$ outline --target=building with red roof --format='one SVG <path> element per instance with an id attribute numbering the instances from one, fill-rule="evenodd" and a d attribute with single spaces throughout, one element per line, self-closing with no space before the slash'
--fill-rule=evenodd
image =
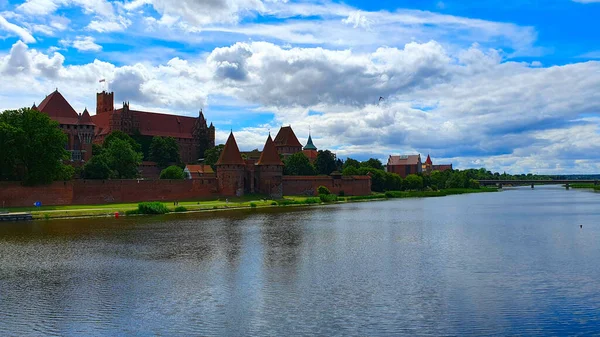
<path id="1" fill-rule="evenodd" d="M 94 142 L 101 144 L 110 133 L 117 130 L 130 134 L 150 138 L 156 136 L 175 138 L 178 143 L 182 161 L 186 163 L 195 163 L 199 158 L 203 158 L 205 151 L 215 146 L 215 128 L 211 122 L 209 127 L 201 109 L 197 117 L 191 117 L 135 110 L 130 109 L 129 102 L 123 102 L 122 108 L 114 109 L 114 93 L 104 91 L 97 94 L 96 115 L 91 117 L 96 126 L 96 130 Z"/>
<path id="2" fill-rule="evenodd" d="M 39 106 L 33 105 L 32 109 L 37 110 L 47 115 L 53 120 L 58 122 L 61 130 L 69 137 L 65 147 L 71 156 L 70 161 L 77 165 L 90 159 L 92 155 L 92 144 L 94 137 L 96 126 L 86 108 L 81 114 L 78 114 L 59 91 L 55 90 L 50 95 L 46 96 Z"/>
<path id="3" fill-rule="evenodd" d="M 303 150 L 303 146 L 299 141 L 291 127 L 292 126 L 284 126 L 286 127 L 281 127 L 279 131 L 274 140 L 275 146 L 277 148 L 277 152 L 282 155 L 286 158 L 290 156 Z"/>
<path id="4" fill-rule="evenodd" d="M 452 170 L 452 164 L 447 164 L 433 165 L 433 163 L 429 155 L 428 153 L 427 159 L 423 165 L 422 171 L 426 174 L 431 174 L 431 172 L 436 171 L 440 171 L 440 172 L 448 170 Z"/>
<path id="5" fill-rule="evenodd" d="M 399 175 L 404 178 L 410 174 L 417 174 L 422 172 L 422 165 L 421 158 L 419 154 L 415 155 L 409 155 L 389 156 L 386 168 L 388 172 L 395 173 Z"/>

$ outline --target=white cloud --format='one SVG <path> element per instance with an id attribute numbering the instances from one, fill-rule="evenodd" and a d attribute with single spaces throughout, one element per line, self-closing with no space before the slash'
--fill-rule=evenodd
<path id="1" fill-rule="evenodd" d="M 600 0 L 572 0 L 572 1 L 585 4 L 596 3 L 600 3 Z"/>
<path id="2" fill-rule="evenodd" d="M 139 63 L 120 67 L 101 61 L 74 66 L 66 65 L 62 54 L 46 55 L 17 42 L 6 56 L 0 56 L 0 70 L 6 80 L 0 83 L 2 108 L 29 105 L 58 86 L 76 107 L 92 106 L 98 78 L 106 78 L 117 95 L 116 101 L 129 100 L 134 107 L 157 108 L 192 115 L 202 106 L 210 105 L 214 96 L 242 106 L 259 106 L 257 113 L 272 112 L 275 118 L 267 124 L 237 131 L 236 136 L 242 148 L 261 147 L 269 127 L 274 133 L 281 124 L 291 124 L 303 142 L 310 124 L 317 147 L 333 149 L 341 157 L 359 155 L 384 159 L 391 153 L 431 153 L 435 162 L 452 161 L 456 167 L 485 166 L 495 171 L 524 172 L 589 172 L 598 168 L 592 163 L 600 161 L 600 119 L 585 117 L 600 112 L 597 90 L 600 85 L 600 62 L 585 62 L 562 66 L 545 67 L 523 62 L 503 62 L 498 51 L 481 49 L 478 45 L 454 53 L 433 41 L 426 43 L 409 43 L 402 49 L 387 47 L 371 52 L 344 50 L 333 51 L 320 48 L 283 48 L 266 42 L 238 43 L 225 48 L 216 48 L 205 57 L 198 59 L 175 58 L 158 65 Z M 254 113 L 247 107 L 245 113 Z M 379 96 L 386 99 L 378 103 Z"/>
<path id="3" fill-rule="evenodd" d="M 26 43 L 35 43 L 36 41 L 34 37 L 33 37 L 28 30 L 24 28 L 9 22 L 2 16 L 0 16 L 0 30 L 7 31 L 16 35 Z"/>
<path id="4" fill-rule="evenodd" d="M 88 30 L 90 30 L 102 33 L 109 32 L 123 31 L 127 29 L 131 24 L 131 20 L 128 19 L 122 16 L 117 16 L 114 20 L 110 21 L 104 20 L 103 19 L 97 20 L 92 20 L 87 27 Z"/>
<path id="5" fill-rule="evenodd" d="M 114 13 L 112 5 L 106 0 L 27 0 L 16 8 L 22 12 L 31 15 L 47 15 L 56 12 L 58 8 L 66 6 L 74 6 L 81 7 L 86 14 L 94 14 L 106 17 L 112 17 Z"/>
<path id="6" fill-rule="evenodd" d="M 101 50 L 103 46 L 96 44 L 93 37 L 88 36 L 84 37 L 80 36 L 76 38 L 76 40 L 72 42 L 72 47 L 78 50 L 79 51 L 91 51 L 96 52 Z"/>

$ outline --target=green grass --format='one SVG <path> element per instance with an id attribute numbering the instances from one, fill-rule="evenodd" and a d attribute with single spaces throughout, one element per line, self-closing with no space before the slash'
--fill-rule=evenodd
<path id="1" fill-rule="evenodd" d="M 572 183 L 574 184 L 569 184 L 570 189 L 571 188 L 580 189 L 593 189 L 597 191 L 600 191 L 600 185 L 596 185 L 587 183 Z"/>
<path id="2" fill-rule="evenodd" d="M 323 196 L 324 200 L 320 197 L 290 196 L 277 200 L 267 200 L 261 195 L 249 195 L 239 198 L 222 198 L 210 200 L 178 201 L 178 207 L 174 207 L 173 201 L 163 202 L 152 202 L 162 205 L 169 210 L 176 212 L 191 211 L 201 211 L 244 208 L 254 208 L 278 206 L 320 204 L 324 202 L 347 202 L 396 198 L 423 197 L 437 197 L 456 194 L 488 192 L 497 191 L 497 189 L 483 187 L 479 189 L 449 189 L 438 191 L 390 191 L 386 193 L 375 193 L 365 196 L 348 196 L 340 198 L 333 195 Z M 87 205 L 45 206 L 39 208 L 31 207 L 9 208 L 9 212 L 30 212 L 35 219 L 45 219 L 71 217 L 102 216 L 112 216 L 116 213 L 123 215 L 132 215 L 141 214 L 138 208 L 138 203 L 113 203 L 115 204 Z"/>

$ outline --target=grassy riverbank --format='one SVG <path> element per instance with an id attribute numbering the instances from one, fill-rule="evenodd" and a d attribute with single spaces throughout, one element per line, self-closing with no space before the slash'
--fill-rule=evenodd
<path id="1" fill-rule="evenodd" d="M 365 196 L 331 197 L 324 199 L 330 202 L 324 202 L 318 197 L 294 196 L 288 196 L 278 200 L 268 200 L 258 196 L 252 195 L 239 198 L 220 199 L 214 200 L 181 201 L 174 205 L 173 201 L 167 202 L 159 202 L 171 212 L 194 212 L 249 208 L 277 207 L 353 202 L 367 200 L 379 200 L 403 198 L 441 197 L 451 195 L 471 193 L 494 192 L 498 189 L 485 187 L 478 189 L 448 189 L 437 191 L 389 191 L 385 193 L 375 193 Z M 118 204 L 53 206 L 9 208 L 9 212 L 30 212 L 34 219 L 44 219 L 78 217 L 112 216 L 116 213 L 122 216 L 139 214 L 138 203 L 120 203 Z"/>
<path id="2" fill-rule="evenodd" d="M 569 184 L 570 188 L 583 189 L 592 189 L 596 191 L 600 191 L 600 185 L 589 184 L 583 183 L 572 183 L 574 184 Z"/>

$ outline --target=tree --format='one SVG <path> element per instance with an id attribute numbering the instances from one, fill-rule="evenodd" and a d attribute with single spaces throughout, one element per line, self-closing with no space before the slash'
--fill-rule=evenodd
<path id="1" fill-rule="evenodd" d="M 142 148 L 140 144 L 137 142 L 131 137 L 125 133 L 121 131 L 117 130 L 118 131 L 113 131 L 108 135 L 104 141 L 103 146 L 105 148 L 109 147 L 112 142 L 117 139 L 123 140 L 127 142 L 135 152 L 142 152 Z"/>
<path id="2" fill-rule="evenodd" d="M 336 161 L 334 155 L 328 150 L 319 150 L 315 162 L 315 167 L 318 174 L 326 175 L 330 175 L 334 171 L 336 170 Z"/>
<path id="3" fill-rule="evenodd" d="M 445 186 L 445 188 L 463 188 L 467 187 L 468 181 L 464 172 L 462 172 L 456 171 L 458 172 L 453 172 L 447 180 Z"/>
<path id="4" fill-rule="evenodd" d="M 176 140 L 172 137 L 160 137 L 156 136 L 158 137 L 153 137 L 150 146 L 150 154 L 149 159 L 157 163 L 159 168 L 163 168 L 167 167 L 170 163 L 180 163 L 181 161 L 179 150 L 179 147 Z"/>
<path id="5" fill-rule="evenodd" d="M 351 158 L 347 158 L 342 167 L 343 170 L 350 167 L 353 167 L 357 169 L 361 167 L 361 165 L 359 161 Z"/>
<path id="6" fill-rule="evenodd" d="M 209 165 L 215 170 L 215 165 L 219 158 L 224 147 L 224 144 L 220 144 L 218 145 L 205 151 L 204 156 L 204 164 Z"/>
<path id="7" fill-rule="evenodd" d="M 112 172 L 108 164 L 108 160 L 106 155 L 95 155 L 84 165 L 83 170 L 83 177 L 86 179 L 100 179 L 102 180 L 110 178 L 112 174 Z"/>
<path id="8" fill-rule="evenodd" d="M 361 163 L 361 167 L 370 167 L 375 169 L 382 170 L 384 169 L 382 162 L 379 160 L 374 158 L 370 158 L 370 159 Z"/>
<path id="9" fill-rule="evenodd" d="M 361 174 L 358 168 L 357 168 L 353 166 L 349 166 L 344 169 L 343 168 L 342 174 L 343 176 L 347 176 L 360 175 Z"/>
<path id="10" fill-rule="evenodd" d="M 414 174 L 410 174 L 405 178 L 404 183 L 405 185 L 407 190 L 422 190 L 423 188 L 423 179 L 419 176 Z"/>
<path id="11" fill-rule="evenodd" d="M 6 122 L 0 121 L 0 149 L 2 149 L 2 156 L 0 156 L 0 180 L 11 180 L 16 179 L 16 164 L 18 156 L 18 146 L 17 142 L 19 137 L 19 130 Z"/>
<path id="12" fill-rule="evenodd" d="M 110 142 L 108 147 L 105 147 L 104 152 L 106 155 L 108 166 L 112 169 L 114 178 L 123 179 L 131 179 L 136 177 L 138 173 L 138 166 L 142 159 L 142 155 L 140 152 L 136 152 L 127 140 L 115 139 Z"/>
<path id="13" fill-rule="evenodd" d="M 161 171 L 160 175 L 160 179 L 174 179 L 181 180 L 185 179 L 185 175 L 183 169 L 178 166 L 174 165 L 168 167 Z"/>
<path id="14" fill-rule="evenodd" d="M 1 167 L 0 171 L 3 176 L 22 180 L 25 185 L 47 184 L 57 179 L 70 179 L 69 174 L 73 174 L 74 170 L 66 168 L 62 161 L 68 159 L 68 152 L 64 149 L 68 137 L 58 128 L 59 124 L 41 112 L 27 108 L 5 111 L 0 116 L 0 143 L 3 155 L 0 162 Z M 11 149 L 6 148 L 7 144 Z"/>
<path id="15" fill-rule="evenodd" d="M 316 170 L 307 157 L 301 152 L 297 152 L 299 153 L 294 154 L 287 158 L 284 162 L 284 175 L 316 175 Z"/>

